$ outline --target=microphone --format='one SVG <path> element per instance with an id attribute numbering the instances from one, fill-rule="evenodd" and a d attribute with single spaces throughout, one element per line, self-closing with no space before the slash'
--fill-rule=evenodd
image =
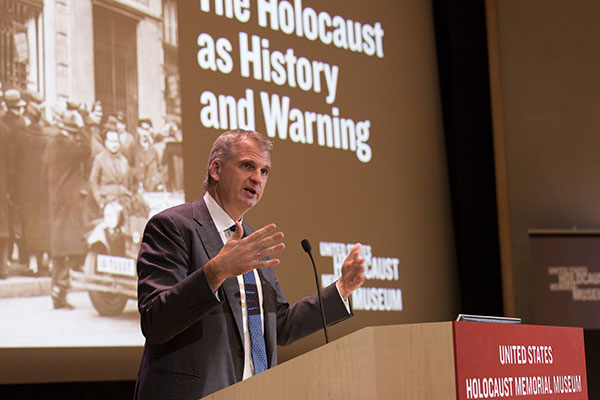
<path id="1" fill-rule="evenodd" d="M 309 256 L 311 261 L 314 272 L 316 286 L 321 313 L 323 327 L 325 338 L 326 343 L 330 343 L 329 342 L 327 327 L 322 301 L 320 287 L 316 268 L 314 260 L 311 251 L 311 247 L 310 243 L 307 239 L 303 239 L 301 242 L 302 247 Z"/>

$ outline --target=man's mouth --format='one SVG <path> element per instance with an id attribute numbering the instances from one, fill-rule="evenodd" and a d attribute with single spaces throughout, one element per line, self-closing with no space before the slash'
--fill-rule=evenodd
<path id="1" fill-rule="evenodd" d="M 256 190 L 255 190 L 252 188 L 245 188 L 244 190 L 249 193 L 253 195 L 256 195 L 257 194 Z"/>

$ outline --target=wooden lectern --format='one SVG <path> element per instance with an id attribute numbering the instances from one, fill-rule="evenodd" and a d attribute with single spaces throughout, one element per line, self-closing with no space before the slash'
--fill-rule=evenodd
<path id="1" fill-rule="evenodd" d="M 245 400 L 249 398 L 266 399 L 421 399 L 449 400 L 479 398 L 516 398 L 565 399 L 587 399 L 587 388 L 582 328 L 576 328 L 469 322 L 440 322 L 431 323 L 385 326 L 364 328 L 288 361 L 249 379 L 238 383 L 206 397 L 211 400 Z"/>
<path id="2" fill-rule="evenodd" d="M 205 398 L 210 400 L 259 398 L 264 399 L 419 399 L 456 399 L 452 322 L 372 327 L 364 328 L 290 360 L 247 380 L 238 383 Z"/>

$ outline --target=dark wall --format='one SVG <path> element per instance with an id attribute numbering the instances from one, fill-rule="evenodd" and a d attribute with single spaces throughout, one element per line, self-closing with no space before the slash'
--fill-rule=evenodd
<path id="1" fill-rule="evenodd" d="M 497 218 L 493 140 L 491 114 L 484 0 L 475 0 L 458 3 L 445 0 L 433 0 L 439 71 L 450 182 L 462 304 L 461 313 L 503 316 L 501 277 Z"/>

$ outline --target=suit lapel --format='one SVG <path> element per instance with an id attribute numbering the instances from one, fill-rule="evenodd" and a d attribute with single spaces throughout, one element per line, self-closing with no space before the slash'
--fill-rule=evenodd
<path id="1" fill-rule="evenodd" d="M 194 202 L 194 219 L 197 223 L 196 228 L 199 238 L 210 260 L 216 256 L 223 246 L 221 238 L 209 213 L 203 198 L 202 197 Z"/>
<path id="2" fill-rule="evenodd" d="M 222 240 L 219 233 L 216 228 L 202 196 L 195 202 L 194 213 L 194 218 L 197 223 L 196 229 L 199 237 L 210 260 L 216 256 L 223 246 Z M 239 285 L 236 277 L 230 277 L 225 280 L 222 285 L 222 293 L 224 294 L 226 301 L 230 308 L 235 321 L 240 340 L 243 344 L 243 327 L 241 306 Z"/>

